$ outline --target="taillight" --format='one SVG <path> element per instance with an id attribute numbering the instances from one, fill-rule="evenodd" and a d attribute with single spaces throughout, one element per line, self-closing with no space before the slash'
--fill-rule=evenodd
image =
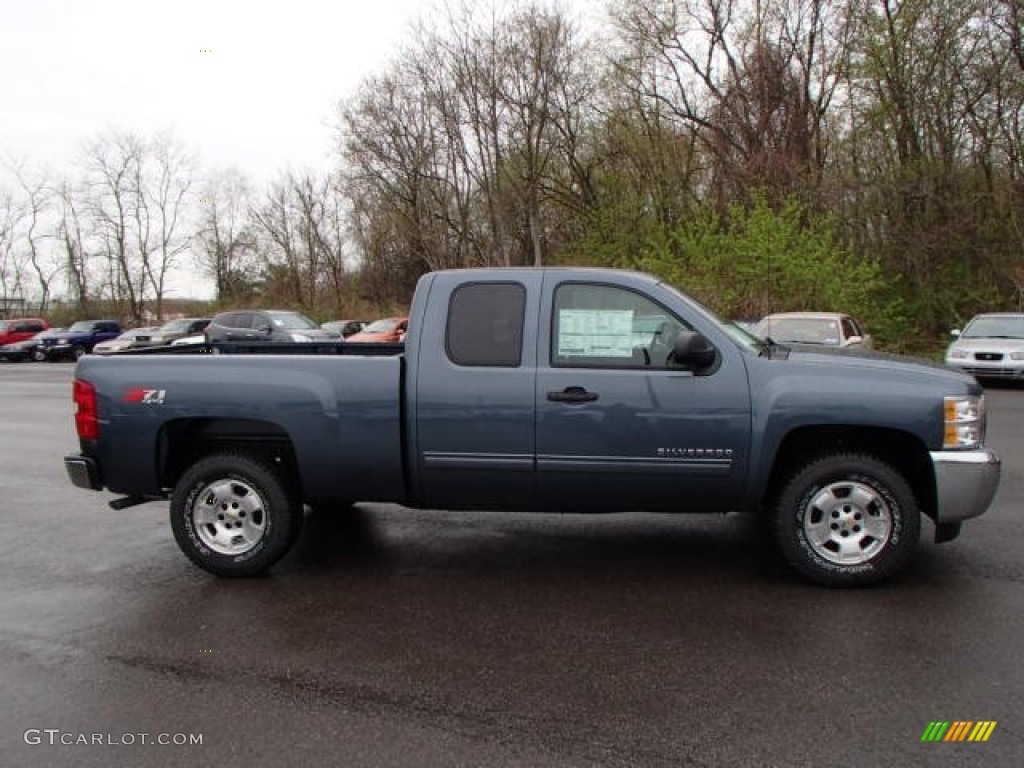
<path id="1" fill-rule="evenodd" d="M 96 390 L 92 384 L 83 380 L 75 379 L 73 385 L 73 400 L 77 408 L 75 415 L 76 430 L 80 439 L 89 440 L 96 440 L 99 436 L 99 425 Z"/>

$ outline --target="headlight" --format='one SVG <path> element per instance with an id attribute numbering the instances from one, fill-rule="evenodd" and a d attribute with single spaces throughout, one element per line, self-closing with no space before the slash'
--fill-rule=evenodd
<path id="1" fill-rule="evenodd" d="M 1024 350 L 1019 350 L 1010 354 L 1010 358 L 1014 360 L 1024 360 Z"/>
<path id="2" fill-rule="evenodd" d="M 968 357 L 968 351 L 964 349 L 954 348 L 949 350 L 947 357 L 953 359 L 962 359 Z"/>
<path id="3" fill-rule="evenodd" d="M 312 338 L 304 334 L 293 332 L 289 334 L 293 342 L 308 342 L 312 341 Z"/>
<path id="4" fill-rule="evenodd" d="M 981 446 L 985 436 L 986 421 L 984 396 L 950 396 L 944 398 L 944 433 L 943 448 L 948 449 L 973 449 Z"/>

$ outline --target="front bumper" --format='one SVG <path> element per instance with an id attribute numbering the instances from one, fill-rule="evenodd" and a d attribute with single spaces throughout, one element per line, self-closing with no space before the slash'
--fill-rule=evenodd
<path id="1" fill-rule="evenodd" d="M 996 452 L 986 449 L 969 451 L 940 451 L 931 453 L 936 481 L 937 503 L 935 523 L 939 524 L 956 523 L 983 514 L 991 503 L 999 484 L 1001 462 Z"/>
<path id="2" fill-rule="evenodd" d="M 103 486 L 100 477 L 99 468 L 95 460 L 89 457 L 75 454 L 63 457 L 66 471 L 72 484 L 78 487 L 93 490 L 102 490 Z"/>
<path id="3" fill-rule="evenodd" d="M 1013 360 L 1007 355 L 1001 355 L 1002 361 L 986 361 L 969 358 L 946 358 L 947 365 L 977 378 L 1011 380 L 1024 380 L 1024 360 Z"/>

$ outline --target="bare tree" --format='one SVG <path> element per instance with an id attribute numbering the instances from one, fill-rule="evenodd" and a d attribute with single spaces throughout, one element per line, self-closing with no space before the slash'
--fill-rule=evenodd
<path id="1" fill-rule="evenodd" d="M 46 173 L 29 169 L 25 161 L 5 164 L 17 187 L 16 197 L 10 210 L 12 216 L 8 257 L 14 262 L 21 291 L 29 294 L 35 299 L 36 309 L 41 315 L 48 311 L 55 279 L 61 272 L 61 265 L 54 262 L 51 251 L 46 242 L 50 236 L 50 223 L 53 200 Z M 30 273 L 32 286 L 23 283 Z"/>
<path id="2" fill-rule="evenodd" d="M 214 282 L 218 301 L 238 301 L 250 293 L 256 279 L 257 259 L 255 223 L 248 212 L 254 196 L 249 179 L 237 168 L 212 173 L 206 183 L 199 202 L 200 220 L 197 237 L 199 262 L 202 269 Z"/>
<path id="3" fill-rule="evenodd" d="M 0 188 L 0 299 L 5 305 L 12 299 L 23 298 L 22 287 L 22 266 L 17 258 L 14 246 L 17 221 L 19 217 L 13 195 L 10 191 Z M 0 312 L 5 311 L 5 306 L 0 307 Z"/>
<path id="4" fill-rule="evenodd" d="M 144 162 L 137 167 L 135 176 L 136 212 L 140 254 L 145 275 L 153 293 L 156 317 L 162 319 L 167 273 L 177 264 L 181 255 L 189 248 L 191 241 L 191 228 L 186 218 L 189 211 L 189 197 L 195 165 L 192 155 L 171 134 L 159 134 L 147 143 Z"/>
<path id="5" fill-rule="evenodd" d="M 69 298 L 83 314 L 90 314 L 92 282 L 91 272 L 93 268 L 91 256 L 80 212 L 80 191 L 75 189 L 71 182 L 65 180 L 57 185 L 54 191 L 57 210 L 57 221 L 55 235 L 65 268 Z"/>
<path id="6" fill-rule="evenodd" d="M 347 283 L 345 251 L 347 236 L 345 228 L 345 206 L 338 187 L 330 176 L 310 173 L 285 172 L 274 182 L 259 203 L 250 208 L 250 214 L 264 243 L 260 249 L 264 257 L 264 293 L 313 311 L 326 306 L 338 307 L 344 302 Z"/>
<path id="7" fill-rule="evenodd" d="M 167 273 L 189 245 L 189 226 L 184 219 L 193 170 L 191 156 L 171 137 L 163 134 L 149 140 L 128 132 L 112 131 L 88 141 L 84 148 L 85 186 L 90 227 L 107 261 L 107 291 L 114 301 L 120 303 L 136 323 L 143 323 L 148 300 L 154 300 L 156 317 L 161 317 Z"/>
<path id="8" fill-rule="evenodd" d="M 749 189 L 762 188 L 785 195 L 818 183 L 824 168 L 829 134 L 824 127 L 848 56 L 851 31 L 846 3 L 821 0 L 781 0 L 748 4 L 730 0 L 643 0 L 622 3 L 614 15 L 626 48 L 617 65 L 629 87 L 643 99 L 658 102 L 685 129 L 693 132 L 714 160 L 712 183 L 722 203 L 745 198 Z"/>
<path id="9" fill-rule="evenodd" d="M 135 180 L 143 161 L 144 145 L 140 138 L 131 133 L 111 132 L 88 141 L 84 147 L 85 185 L 90 228 L 99 242 L 106 263 L 104 287 L 109 299 L 124 307 L 125 312 L 138 324 L 142 324 L 147 285 L 145 270 L 135 245 L 136 237 L 133 222 L 139 214 Z"/>

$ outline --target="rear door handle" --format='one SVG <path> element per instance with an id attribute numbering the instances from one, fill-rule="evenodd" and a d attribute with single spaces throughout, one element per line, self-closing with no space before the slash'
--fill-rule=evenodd
<path id="1" fill-rule="evenodd" d="M 573 403 L 582 403 L 596 401 L 600 396 L 596 393 L 588 392 L 585 388 L 577 386 L 568 387 L 561 391 L 551 391 L 547 393 L 547 399 L 554 402 Z"/>

